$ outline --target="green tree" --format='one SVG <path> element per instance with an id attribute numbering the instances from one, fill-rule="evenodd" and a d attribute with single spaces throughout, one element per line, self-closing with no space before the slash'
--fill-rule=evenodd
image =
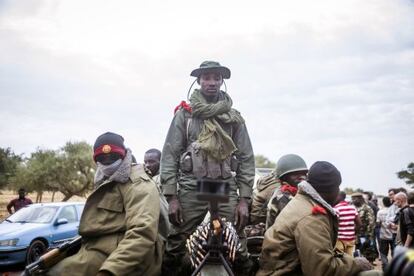
<path id="1" fill-rule="evenodd" d="M 92 147 L 85 142 L 67 142 L 60 150 L 47 150 L 37 149 L 18 169 L 16 175 L 13 179 L 13 185 L 16 187 L 24 187 L 29 191 L 36 191 L 38 195 L 36 201 L 40 203 L 43 191 L 50 191 L 54 192 L 58 191 L 64 194 L 64 201 L 68 201 L 73 195 L 84 196 L 93 188 L 93 182 L 95 169 L 95 165 L 92 159 Z"/>
<path id="2" fill-rule="evenodd" d="M 55 151 L 49 150 L 38 149 L 18 167 L 15 177 L 11 181 L 14 188 L 24 187 L 27 191 L 31 192 L 35 191 L 37 194 L 36 202 L 41 202 L 43 192 L 53 190 L 52 188 L 56 178 L 57 165 L 57 161 L 58 157 Z"/>
<path id="3" fill-rule="evenodd" d="M 407 169 L 397 172 L 397 174 L 398 178 L 402 179 L 407 183 L 405 184 L 409 185 L 414 188 L 414 162 L 410 162 L 407 167 Z"/>
<path id="4" fill-rule="evenodd" d="M 96 167 L 92 158 L 93 152 L 92 147 L 85 142 L 67 142 L 65 146 L 61 148 L 59 159 L 59 174 L 57 174 L 57 181 L 54 187 L 64 194 L 64 198 L 63 201 L 66 201 L 75 195 L 80 196 L 85 196 L 87 192 L 91 191 L 94 187 L 94 176 Z"/>
<path id="5" fill-rule="evenodd" d="M 0 189 L 1 189 L 8 186 L 10 179 L 15 176 L 17 170 L 19 165 L 22 161 L 22 157 L 18 155 L 14 154 L 14 152 L 9 148 L 3 149 L 5 148 L 0 148 Z"/>
<path id="6" fill-rule="evenodd" d="M 256 168 L 275 168 L 277 164 L 271 161 L 266 157 L 263 155 L 255 155 L 255 164 Z"/>

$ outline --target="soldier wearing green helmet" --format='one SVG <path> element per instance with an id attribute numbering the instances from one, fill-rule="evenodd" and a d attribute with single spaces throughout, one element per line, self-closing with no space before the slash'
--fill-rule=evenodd
<path id="1" fill-rule="evenodd" d="M 281 157 L 278 161 L 276 167 L 275 173 L 280 182 L 280 186 L 275 190 L 269 201 L 267 208 L 266 229 L 273 225 L 274 222 L 279 213 L 296 194 L 297 192 L 297 186 L 301 181 L 305 180 L 308 170 L 307 166 L 304 160 L 299 155 L 293 154 L 288 154 Z"/>

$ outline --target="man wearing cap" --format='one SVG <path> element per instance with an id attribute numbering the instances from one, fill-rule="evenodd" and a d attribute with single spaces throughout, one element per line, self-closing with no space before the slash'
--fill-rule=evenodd
<path id="1" fill-rule="evenodd" d="M 308 171 L 307 166 L 304 160 L 299 156 L 295 154 L 288 154 L 281 157 L 278 161 L 276 167 L 276 175 L 280 181 L 280 186 L 275 190 L 268 203 L 267 209 L 266 226 L 266 230 L 274 223 L 276 218 L 281 211 L 296 194 L 298 189 L 297 185 L 305 179 Z"/>
<path id="2" fill-rule="evenodd" d="M 198 201 L 195 196 L 197 179 L 206 179 L 227 181 L 230 185 L 230 196 L 229 203 L 219 205 L 219 215 L 234 223 L 241 234 L 249 218 L 248 203 L 251 196 L 255 172 L 253 151 L 244 120 L 238 111 L 232 108 L 232 100 L 228 93 L 220 90 L 224 79 L 230 79 L 230 70 L 214 61 L 205 61 L 196 69 L 191 72 L 191 76 L 196 77 L 200 88 L 193 91 L 190 98 L 190 104 L 183 102 L 178 106 L 168 132 L 162 152 L 161 163 L 161 184 L 169 202 L 169 217 L 173 226 L 169 236 L 163 267 L 167 269 L 169 274 L 173 274 L 172 267 L 180 267 L 185 251 L 185 242 L 188 237 L 204 219 L 208 208 L 208 202 Z"/>
<path id="3" fill-rule="evenodd" d="M 256 275 L 352 275 L 356 275 L 361 271 L 371 269 L 370 263 L 364 258 L 354 258 L 345 254 L 337 254 L 334 249 L 337 235 L 337 219 L 336 214 L 332 206 L 335 204 L 341 182 L 341 174 L 331 163 L 324 161 L 318 161 L 309 168 L 308 181 L 300 182 L 297 195 L 287 204 L 277 217 L 275 222 L 266 232 L 260 262 L 260 269 Z"/>
<path id="4" fill-rule="evenodd" d="M 365 201 L 362 193 L 352 193 L 351 198 L 354 205 L 357 209 L 361 222 L 361 226 L 357 230 L 356 248 L 360 250 L 363 256 L 364 256 L 371 262 L 375 261 L 378 255 L 375 244 L 375 236 L 374 232 L 375 226 L 375 218 L 374 211 L 368 205 Z"/>
<path id="5" fill-rule="evenodd" d="M 159 197 L 156 185 L 145 171 L 144 165 L 132 164 L 132 152 L 124 147 L 124 139 L 118 134 L 107 132 L 98 137 L 94 145 L 94 153 L 93 157 L 97 165 L 94 183 L 96 188 L 88 198 L 85 204 L 79 227 L 79 233 L 82 237 L 82 245 L 78 253 L 65 259 L 49 271 L 49 275 L 159 275 L 161 271 L 162 243 L 158 233 L 158 226 L 160 211 Z"/>

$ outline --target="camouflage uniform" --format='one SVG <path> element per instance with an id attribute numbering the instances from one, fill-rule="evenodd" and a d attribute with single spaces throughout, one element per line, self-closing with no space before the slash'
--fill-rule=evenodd
<path id="1" fill-rule="evenodd" d="M 360 250 L 363 256 L 365 256 L 368 260 L 372 262 L 377 258 L 378 254 L 375 248 L 375 237 L 374 233 L 375 225 L 375 216 L 373 211 L 368 205 L 364 203 L 363 205 L 357 208 L 358 213 L 361 220 L 361 226 L 358 232 L 357 230 L 356 248 Z M 362 242 L 361 238 L 366 240 Z"/>
<path id="2" fill-rule="evenodd" d="M 268 203 L 267 210 L 266 225 L 266 229 L 267 229 L 273 225 L 275 221 L 277 216 L 279 215 L 282 210 L 289 202 L 294 196 L 295 195 L 291 192 L 287 191 L 282 191 L 282 186 L 287 185 L 289 185 L 287 183 L 283 182 L 282 181 L 281 186 L 280 186 L 275 190 L 270 199 Z"/>
<path id="3" fill-rule="evenodd" d="M 266 223 L 267 211 L 267 207 L 270 200 L 276 188 L 280 186 L 280 182 L 276 176 L 274 172 L 270 174 L 262 177 L 257 181 L 256 189 L 253 194 L 253 198 L 251 207 L 250 218 L 250 223 L 254 225 L 261 223 Z"/>
<path id="4" fill-rule="evenodd" d="M 269 201 L 267 206 L 266 229 L 273 225 L 274 221 L 281 211 L 293 197 L 297 191 L 297 184 L 306 177 L 304 176 L 308 170 L 305 161 L 299 155 L 293 154 L 287 154 L 280 157 L 276 165 L 275 174 L 278 179 L 280 179 L 278 188 L 274 191 Z M 287 177 L 287 176 L 292 173 L 294 177 L 293 179 L 289 178 L 287 180 L 283 177 Z M 293 183 L 289 183 L 281 180 L 282 179 Z"/>

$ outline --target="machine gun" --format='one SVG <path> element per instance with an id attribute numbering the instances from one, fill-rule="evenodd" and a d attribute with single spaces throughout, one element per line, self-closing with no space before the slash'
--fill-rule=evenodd
<path id="1" fill-rule="evenodd" d="M 26 266 L 25 270 L 21 276 L 42 275 L 46 271 L 65 258 L 75 254 L 80 250 L 82 240 L 81 236 L 77 236 L 76 238 L 70 241 L 64 243 L 60 246 L 48 252 L 43 255 L 36 261 Z"/>
<path id="2" fill-rule="evenodd" d="M 396 246 L 393 259 L 389 263 L 385 269 L 384 274 L 386 276 L 409 276 L 414 275 L 414 248 L 408 248 L 401 246 Z"/>
<path id="3" fill-rule="evenodd" d="M 239 243 L 236 231 L 231 223 L 226 221 L 219 216 L 219 203 L 227 203 L 229 200 L 229 192 L 230 188 L 229 183 L 220 181 L 202 179 L 197 181 L 197 199 L 203 201 L 209 201 L 210 220 L 209 223 L 200 225 L 187 241 L 187 247 L 189 251 L 192 264 L 195 269 L 191 276 L 197 275 L 207 265 L 211 268 L 208 270 L 212 273 L 214 267 L 223 267 L 229 276 L 233 276 L 230 261 L 234 261 L 235 257 L 236 249 Z"/>

